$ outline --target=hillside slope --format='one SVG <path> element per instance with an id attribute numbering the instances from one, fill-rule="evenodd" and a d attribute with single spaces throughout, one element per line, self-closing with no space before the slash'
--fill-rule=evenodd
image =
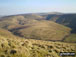
<path id="1" fill-rule="evenodd" d="M 16 37 L 16 36 L 12 34 L 12 33 L 7 30 L 3 29 L 0 28 L 0 36 L 2 36 L 8 38 L 12 38 Z"/>
<path id="2" fill-rule="evenodd" d="M 3 28 L 8 30 L 15 34 L 15 35 L 27 38 L 39 39 L 50 40 L 60 40 L 64 38 L 68 38 L 69 33 L 66 32 L 71 32 L 70 36 L 73 32 L 74 33 L 76 34 L 76 14 L 69 14 L 57 13 L 53 12 L 55 13 L 43 13 L 29 14 L 24 14 L 18 15 L 8 16 L 0 18 L 0 28 Z M 72 29 L 73 30 L 67 29 L 69 28 L 64 29 L 63 27 L 65 27 L 66 26 Z M 50 21 L 53 21 L 60 24 L 62 25 L 58 25 Z M 65 26 L 60 26 L 63 25 Z M 70 39 L 72 38 L 71 36 Z M 68 40 L 69 42 L 69 39 Z"/>
<path id="3" fill-rule="evenodd" d="M 29 18 L 25 18 L 25 16 L 11 16 L 13 17 L 9 17 L 2 19 L 1 19 L 0 23 L 0 27 L 6 29 L 10 31 L 14 34 L 18 36 L 24 37 L 27 38 L 37 39 L 42 40 L 62 40 L 62 39 L 70 34 L 71 29 L 62 25 L 60 25 L 54 22 L 46 20 L 41 20 L 33 19 L 29 19 L 30 17 L 29 15 Z"/>
<path id="4" fill-rule="evenodd" d="M 20 27 L 19 28 L 13 29 L 14 32 L 14 34 L 18 35 L 18 36 L 21 36 L 26 38 L 39 39 L 39 40 L 49 40 L 50 41 L 50 40 L 62 40 L 65 36 L 68 36 L 70 34 L 70 28 L 60 25 L 50 21 L 46 21 L 44 20 L 44 21 L 36 21 L 35 19 L 34 22 L 32 22 L 32 23 L 26 26 L 24 26 L 23 28 L 22 27 L 21 28 Z M 20 28 L 20 29 L 19 28 Z"/>
<path id="5" fill-rule="evenodd" d="M 61 15 L 53 14 L 50 14 L 46 15 L 42 15 L 44 16 L 46 20 L 50 20 L 55 22 L 69 27 L 72 28 L 72 33 L 76 33 L 76 14 L 59 14 Z"/>
<path id="6" fill-rule="evenodd" d="M 0 36 L 0 57 L 62 57 L 58 54 L 60 54 L 60 52 L 76 52 L 76 44 L 72 43 L 68 43 L 58 42 L 51 42 L 47 41 L 35 40 L 30 39 L 28 40 L 29 39 L 19 38 L 6 38 L 2 36 Z"/>
<path id="7" fill-rule="evenodd" d="M 63 42 L 69 42 L 76 43 L 76 34 L 72 34 L 63 40 L 65 41 Z"/>

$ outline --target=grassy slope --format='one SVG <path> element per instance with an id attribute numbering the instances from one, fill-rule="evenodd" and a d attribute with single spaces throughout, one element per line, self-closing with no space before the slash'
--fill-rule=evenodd
<path id="1" fill-rule="evenodd" d="M 0 57 L 60 57 L 59 54 L 61 52 L 76 52 L 76 44 L 72 43 L 68 43 L 58 42 L 51 42 L 47 41 L 35 40 L 30 39 L 28 40 L 29 39 L 17 38 L 7 38 L 6 36 L 6 38 L 2 36 L 0 36 Z"/>
<path id="2" fill-rule="evenodd" d="M 50 15 L 45 16 L 47 20 L 50 20 L 55 22 L 69 27 L 73 29 L 72 30 L 71 32 L 72 32 L 70 36 L 65 38 L 65 40 L 63 41 L 70 42 L 76 42 L 76 14 L 67 14 L 57 15 L 53 14 L 55 15 L 48 14 Z"/>
<path id="3" fill-rule="evenodd" d="M 46 16 L 49 18 L 47 19 L 55 22 L 69 27 L 73 29 L 72 30 L 71 32 L 72 32 L 70 36 L 65 38 L 65 40 L 63 41 L 70 42 L 76 42 L 76 14 L 65 14 L 61 15 L 50 15 Z"/>
<path id="4" fill-rule="evenodd" d="M 44 21 L 43 24 L 44 26 L 45 24 L 45 28 L 40 27 L 36 27 L 39 26 L 43 26 L 40 24 L 40 25 L 36 23 L 39 22 L 39 23 L 43 21 L 38 21 L 39 20 L 43 20 L 43 18 L 46 19 L 47 16 L 50 20 L 54 21 L 58 21 L 56 22 L 66 25 L 70 26 L 69 25 L 71 26 L 69 27 L 74 27 L 73 30 L 76 30 L 74 28 L 76 27 L 75 24 L 76 24 L 75 17 L 76 19 L 75 14 L 71 15 L 70 13 L 70 15 L 68 14 L 64 15 L 66 14 L 62 15 L 54 15 L 52 18 L 50 14 L 45 16 L 46 17 L 41 17 L 41 16 L 33 14 L 31 15 L 27 15 L 15 16 L 3 17 L 1 22 L 1 20 L 0 19 L 1 23 L 0 21 L 0 26 L 1 28 L 10 29 L 21 27 L 26 26 L 33 26 L 31 25 L 35 24 L 38 26 L 29 27 L 30 28 L 24 29 L 22 29 L 16 32 L 21 33 L 21 36 L 22 34 L 25 38 L 27 36 L 27 39 L 29 37 L 30 39 L 31 37 L 26 34 L 29 34 L 29 31 L 31 34 L 31 31 L 33 31 L 33 37 L 31 38 L 43 39 L 45 38 L 45 40 L 49 40 L 48 39 L 51 38 L 50 40 L 54 39 L 52 40 L 56 40 L 59 39 L 57 40 L 64 38 L 61 36 L 65 36 L 63 35 L 67 33 L 66 32 L 64 33 L 65 30 L 62 29 L 62 27 L 60 31 L 59 27 L 57 31 L 57 28 L 58 26 L 55 25 L 56 26 L 53 25 L 52 27 L 51 25 L 53 24 L 49 25 L 51 26 L 51 28 L 50 27 L 46 28 L 47 25 L 48 27 L 47 22 L 47 20 L 44 25 Z M 76 42 L 75 37 L 72 35 L 70 36 L 63 41 L 72 42 Z M 48 30 L 52 30 L 52 33 L 51 31 Z M 54 29 L 55 27 L 56 29 L 56 30 Z M 28 33 L 25 33 L 26 31 Z M 36 30 L 32 30 L 33 29 L 34 29 Z M 49 21 L 48 23 L 50 23 Z M 25 30 L 25 32 L 23 31 Z M 51 32 L 51 34 L 49 33 Z M 38 32 L 35 32 L 36 31 Z M 46 32 L 47 31 L 49 32 Z M 56 34 L 58 35 L 55 35 Z M 61 37 L 63 38 L 60 38 Z"/>
<path id="5" fill-rule="evenodd" d="M 76 34 L 71 34 L 70 36 L 63 40 L 66 42 L 75 42 L 76 44 Z"/>
<path id="6" fill-rule="evenodd" d="M 12 33 L 3 29 L 0 29 L 0 57 L 60 57 L 59 54 L 61 52 L 76 52 L 76 44 L 74 43 L 68 43 L 58 42 L 44 41 L 40 40 L 36 40 L 28 39 L 30 40 L 26 39 L 20 38 L 13 35 L 12 34 Z M 64 32 L 68 30 L 69 33 L 69 29 L 68 28 L 52 22 L 51 23 L 48 21 L 44 22 L 46 21 L 41 21 L 40 23 L 36 20 L 30 20 L 34 22 L 33 23 L 33 24 L 32 23 L 32 22 L 28 21 L 29 22 L 25 25 L 25 24 L 22 26 L 31 26 L 34 24 L 35 24 L 33 27 L 33 28 L 38 29 L 40 29 L 38 31 L 46 32 L 48 30 L 41 27 L 43 27 L 43 24 L 45 24 L 44 27 L 52 26 L 50 27 L 48 31 L 51 30 L 52 27 L 52 30 L 58 31 L 58 34 L 61 30 L 61 32 L 63 31 Z M 11 20 L 7 21 L 9 20 L 5 21 L 3 22 L 5 22 L 4 25 L 8 23 L 12 24 L 14 25 L 12 26 L 14 28 L 18 26 L 16 26 L 15 25 L 16 24 L 19 26 L 18 27 L 22 27 L 21 23 L 20 25 L 19 22 L 18 23 L 17 19 L 13 19 L 14 21 Z M 61 34 L 61 35 L 65 34 L 66 33 L 62 33 L 62 34 L 60 32 L 59 36 Z M 11 23 L 10 21 L 11 21 L 13 22 Z M 25 30 L 24 28 L 23 32 Z M 2 27 L 2 22 L 1 25 Z M 11 27 L 10 28 L 11 30 Z M 63 28 L 60 28 L 61 27 Z M 46 31 L 43 31 L 44 30 Z"/>
<path id="7" fill-rule="evenodd" d="M 67 35 L 69 35 L 70 31 L 70 29 L 69 28 L 55 23 L 51 21 L 44 21 L 46 20 L 42 21 L 32 20 L 34 21 L 30 22 L 31 23 L 27 25 L 26 28 L 21 29 L 17 31 L 15 31 L 15 33 L 26 38 L 40 39 L 45 40 L 61 40 Z M 28 26 L 28 27 L 27 28 L 27 26 Z"/>
<path id="8" fill-rule="evenodd" d="M 15 37 L 12 33 L 7 30 L 3 29 L 0 28 L 0 36 L 9 37 L 7 38 L 13 37 L 11 38 Z"/>
<path id="9" fill-rule="evenodd" d="M 0 23 L 0 27 L 3 28 L 10 30 L 12 30 L 13 33 L 14 32 L 16 35 L 21 36 L 22 36 L 26 38 L 40 39 L 45 40 L 62 40 L 65 36 L 69 35 L 70 29 L 64 26 L 58 24 L 51 21 L 43 20 L 35 20 L 39 18 L 39 19 L 43 17 L 41 17 L 36 15 L 31 15 L 29 18 L 29 15 L 24 15 L 26 16 L 12 16 L 3 18 Z M 15 30 L 12 29 L 17 29 Z"/>

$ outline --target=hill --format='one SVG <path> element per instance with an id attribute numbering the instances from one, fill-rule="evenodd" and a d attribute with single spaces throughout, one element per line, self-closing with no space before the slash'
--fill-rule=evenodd
<path id="1" fill-rule="evenodd" d="M 37 39 L 42 40 L 50 40 L 48 41 L 53 40 L 58 40 L 58 41 L 63 39 L 65 37 L 69 35 L 71 30 L 71 29 L 62 25 L 60 25 L 56 23 L 51 21 L 45 20 L 41 19 L 43 20 L 39 19 L 41 20 L 37 19 L 36 20 L 37 16 L 36 18 L 32 16 L 32 17 L 25 15 L 27 16 L 22 15 L 24 16 L 13 16 L 5 17 L 2 19 L 1 19 L 0 23 L 0 27 L 8 30 L 9 31 L 10 31 L 14 34 L 18 36 L 24 37 L 27 38 Z"/>
<path id="2" fill-rule="evenodd" d="M 63 42 L 65 38 L 67 38 L 72 35 L 72 34 L 76 34 L 76 19 L 75 21 L 76 17 L 76 14 L 66 14 L 57 12 L 53 12 L 51 13 L 38 13 L 24 14 L 16 15 L 8 16 L 0 18 L 0 28 L 3 28 L 8 30 L 9 31 L 10 31 L 16 35 L 19 36 L 27 38 L 39 39 L 52 40 L 58 40 L 56 39 L 60 40 L 63 39 Z M 64 27 L 66 26 L 72 29 L 73 30 L 71 30 L 67 28 L 68 29 L 64 29 L 62 28 Z M 56 23 L 61 24 L 61 25 L 53 24 Z M 66 32 L 61 32 L 62 30 Z M 51 24 L 51 25 L 48 24 L 52 23 Z M 47 31 L 47 33 L 44 32 Z M 70 40 L 72 38 L 71 36 Z M 63 25 L 65 26 L 61 26 Z M 44 25 L 44 29 L 43 27 Z M 46 28 L 47 26 L 47 30 Z M 60 29 L 61 27 L 62 29 Z M 67 33 L 68 31 L 69 33 Z M 70 33 L 70 35 L 68 34 Z M 51 22 L 52 21 L 54 22 Z M 26 31 L 27 30 L 29 31 Z M 55 35 L 56 34 L 58 35 Z M 68 40 L 69 42 L 69 39 Z"/>
<path id="3" fill-rule="evenodd" d="M 50 22 L 50 20 L 55 22 L 69 27 L 72 28 L 72 33 L 75 33 L 76 31 L 76 25 L 75 27 L 76 23 L 76 14 L 66 14 L 57 12 L 54 12 L 50 13 L 38 13 L 24 14 L 18 15 L 8 16 L 1 18 L 0 17 L 1 21 L 2 19 L 6 20 L 4 19 L 12 19 L 12 18 L 16 21 L 15 19 L 29 19 L 42 20 L 49 20 Z M 11 21 L 12 21 L 13 20 L 11 20 Z"/>
<path id="4" fill-rule="evenodd" d="M 70 42 L 76 42 L 76 35 L 75 37 L 76 33 L 76 14 L 63 14 L 59 15 L 53 14 L 54 15 L 48 14 L 50 15 L 46 15 L 44 16 L 46 20 L 50 20 L 60 24 L 68 27 L 72 29 L 70 36 L 64 38 L 66 39 L 63 41 Z"/>
<path id="5" fill-rule="evenodd" d="M 46 20 L 42 21 L 40 21 L 32 20 L 35 22 L 29 22 L 32 24 L 27 24 L 27 26 L 16 28 L 11 30 L 14 30 L 11 32 L 15 32 L 13 33 L 19 36 L 23 36 L 22 37 L 35 39 L 44 40 L 50 40 L 48 41 L 53 40 L 62 40 L 62 39 L 70 34 L 70 28 L 65 27 L 65 26 L 60 25 L 50 21 L 44 21 Z"/>
<path id="6" fill-rule="evenodd" d="M 72 28 L 72 33 L 76 33 L 76 14 L 59 14 L 61 15 L 53 14 L 47 14 L 49 15 L 45 14 L 47 15 L 42 15 L 44 16 L 46 20 L 50 20 L 55 22 L 69 27 Z"/>

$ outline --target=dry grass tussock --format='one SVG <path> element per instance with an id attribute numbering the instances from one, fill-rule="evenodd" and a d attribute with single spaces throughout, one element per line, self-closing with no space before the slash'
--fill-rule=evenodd
<path id="1" fill-rule="evenodd" d="M 13 38 L 9 38 L 1 36 L 0 37 L 0 57 L 60 57 L 59 54 L 61 52 L 76 52 L 76 44 L 72 43 L 70 43 L 56 42 L 47 41 L 37 40 L 30 39 L 18 38 L 19 37 Z"/>

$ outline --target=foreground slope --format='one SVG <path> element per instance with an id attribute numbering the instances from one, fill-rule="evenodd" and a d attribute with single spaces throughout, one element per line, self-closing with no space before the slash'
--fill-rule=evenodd
<path id="1" fill-rule="evenodd" d="M 68 43 L 58 42 L 50 42 L 52 41 L 48 42 L 50 41 L 35 40 L 30 39 L 18 38 L 10 38 L 4 37 L 0 35 L 0 57 L 62 57 L 58 54 L 61 52 L 76 52 L 76 44 L 72 43 Z"/>

